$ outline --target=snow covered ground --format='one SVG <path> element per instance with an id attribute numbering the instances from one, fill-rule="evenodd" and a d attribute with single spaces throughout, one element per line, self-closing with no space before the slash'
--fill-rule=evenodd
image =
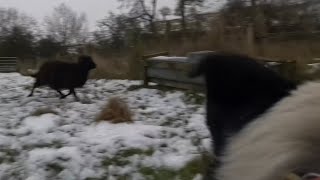
<path id="1" fill-rule="evenodd" d="M 15 73 L 0 74 L 0 179 L 12 180 L 23 179 L 32 180 L 61 179 L 65 180 L 132 179 L 138 180 L 147 179 L 201 179 L 206 159 L 204 155 L 210 148 L 210 142 L 209 133 L 204 122 L 204 108 L 203 104 L 194 103 L 199 95 L 194 95 L 179 91 L 163 91 L 156 89 L 147 89 L 143 88 L 132 90 L 129 86 L 140 85 L 140 81 L 114 80 L 89 80 L 85 87 L 77 90 L 81 101 L 76 102 L 72 96 L 60 100 L 56 92 L 48 88 L 40 88 L 35 91 L 34 97 L 26 97 L 30 91 L 34 78 L 25 77 Z M 94 120 L 100 109 L 112 96 L 118 96 L 126 100 L 134 114 L 134 124 L 112 124 L 105 122 L 98 123 Z"/>

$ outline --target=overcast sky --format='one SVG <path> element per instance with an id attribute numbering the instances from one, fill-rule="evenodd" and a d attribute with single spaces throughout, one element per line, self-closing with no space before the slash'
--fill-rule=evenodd
<path id="1" fill-rule="evenodd" d="M 0 0 L 0 7 L 12 7 L 16 8 L 20 11 L 25 13 L 37 19 L 41 23 L 44 17 L 48 15 L 52 12 L 53 8 L 61 3 L 65 3 L 73 9 L 79 12 L 85 12 L 87 16 L 90 31 L 95 29 L 96 21 L 101 19 L 106 16 L 109 11 L 120 12 L 119 7 L 119 2 L 116 0 Z M 158 0 L 158 7 L 167 6 L 173 8 L 175 4 L 176 0 Z M 218 3 L 210 3 L 211 8 L 215 9 Z"/>

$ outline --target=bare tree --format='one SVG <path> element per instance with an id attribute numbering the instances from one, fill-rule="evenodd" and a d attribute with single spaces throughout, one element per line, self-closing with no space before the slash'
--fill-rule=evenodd
<path id="1" fill-rule="evenodd" d="M 319 10 L 320 2 L 315 0 L 249 0 L 251 1 L 243 0 L 228 0 L 224 10 L 225 19 L 229 25 L 234 26 L 244 26 L 249 23 L 252 23 L 256 32 L 255 32 L 258 36 L 263 35 L 262 31 L 276 32 L 283 31 L 307 31 L 314 30 L 319 22 Z"/>
<path id="2" fill-rule="evenodd" d="M 162 16 L 164 21 L 166 21 L 166 17 L 171 14 L 171 9 L 169 7 L 165 6 L 163 7 L 159 10 L 159 11 Z"/>
<path id="3" fill-rule="evenodd" d="M 204 0 L 177 0 L 176 10 L 176 14 L 180 16 L 181 16 L 181 27 L 183 32 L 186 32 L 187 28 L 186 22 L 187 8 L 190 6 L 201 6 L 206 1 Z"/>
<path id="4" fill-rule="evenodd" d="M 117 0 L 120 1 L 122 3 L 123 7 L 129 8 L 129 16 L 134 19 L 138 19 L 147 24 L 149 31 L 155 34 L 157 33 L 157 31 L 155 23 L 157 12 L 157 0 L 152 0 L 148 1 L 144 0 Z"/>
<path id="5" fill-rule="evenodd" d="M 164 23 L 161 28 L 164 28 L 165 32 L 164 30 L 165 34 L 165 39 L 167 43 L 169 39 L 170 27 L 171 26 L 169 21 L 167 21 L 167 16 L 170 15 L 171 15 L 171 9 L 169 7 L 165 6 L 163 7 L 159 10 L 159 11 L 162 16 L 163 22 Z"/>
<path id="6" fill-rule="evenodd" d="M 108 16 L 100 21 L 98 23 L 99 32 L 98 30 L 95 34 L 95 35 L 98 42 L 103 42 L 107 43 L 107 45 L 114 49 L 120 49 L 124 47 L 125 43 L 125 29 L 127 28 L 126 23 L 127 18 L 123 15 L 114 15 L 116 14 L 110 12 Z"/>
<path id="7" fill-rule="evenodd" d="M 119 50 L 126 48 L 127 48 L 132 45 L 139 39 L 138 37 L 142 31 L 140 25 L 139 21 L 136 19 L 125 16 L 127 15 L 121 14 L 118 15 L 111 12 L 110 12 L 108 16 L 98 22 L 98 31 L 95 32 L 95 36 L 96 40 L 100 45 L 114 49 Z"/>
<path id="8" fill-rule="evenodd" d="M 45 22 L 47 35 L 49 35 L 55 39 L 56 41 L 60 42 L 64 45 L 66 45 L 82 43 L 86 40 L 87 32 L 87 24 L 86 15 L 83 13 L 79 14 L 66 5 L 62 3 L 54 9 L 53 13 L 45 18 Z"/>
<path id="9" fill-rule="evenodd" d="M 7 8 L 9 9 L 4 8 L 0 8 L 0 36 L 4 36 L 9 34 L 12 30 L 13 28 L 18 27 L 21 29 L 23 29 L 32 33 L 34 33 L 38 31 L 38 28 L 36 20 L 29 16 L 25 14 L 18 12 L 16 9 L 12 8 Z"/>
<path id="10" fill-rule="evenodd" d="M 19 12 L 15 9 L 11 8 L 5 9 L 7 8 L 0 8 L 0 56 L 16 56 L 22 58 L 29 56 L 34 56 L 34 46 L 38 32 L 38 28 L 37 23 L 33 18 L 25 14 Z"/>

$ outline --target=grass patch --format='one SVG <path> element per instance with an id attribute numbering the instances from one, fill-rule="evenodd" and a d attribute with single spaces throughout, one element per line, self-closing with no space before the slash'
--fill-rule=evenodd
<path id="1" fill-rule="evenodd" d="M 189 162 L 186 166 L 181 169 L 177 171 L 175 171 L 165 168 L 160 169 L 156 169 L 149 167 L 141 167 L 140 171 L 139 171 L 146 179 L 155 180 L 164 180 L 162 179 L 171 180 L 181 179 L 186 180 L 192 180 L 196 176 L 199 174 L 203 175 L 206 173 L 210 158 L 204 155 L 200 158 L 197 158 Z"/>
<path id="2" fill-rule="evenodd" d="M 174 124 L 173 123 L 169 121 L 166 121 L 162 123 L 161 122 L 160 126 L 165 126 L 170 127 Z"/>
<path id="3" fill-rule="evenodd" d="M 179 175 L 181 179 L 190 179 L 190 180 L 194 178 L 195 176 L 199 174 L 204 175 L 206 172 L 209 162 L 208 158 L 202 158 L 204 157 L 197 159 L 191 161 L 183 168 L 179 171 Z"/>
<path id="4" fill-rule="evenodd" d="M 140 173 L 147 179 L 150 180 L 161 180 L 165 179 L 167 180 L 176 179 L 176 172 L 172 171 L 173 170 L 163 169 L 155 169 L 148 167 L 143 167 L 140 169 Z"/>
<path id="5" fill-rule="evenodd" d="M 0 164 L 5 163 L 11 163 L 15 162 L 15 158 L 19 155 L 19 152 L 16 150 L 10 149 L 1 149 L 0 152 L 1 153 L 0 160 Z"/>
<path id="6" fill-rule="evenodd" d="M 102 163 L 105 167 L 112 165 L 119 166 L 124 166 L 129 164 L 130 163 L 127 158 L 134 155 L 143 155 L 150 156 L 153 154 L 154 150 L 152 149 L 143 150 L 134 148 L 130 149 L 127 149 L 119 151 L 114 157 L 110 158 L 105 158 Z"/>
<path id="7" fill-rule="evenodd" d="M 125 159 L 124 159 L 121 157 L 113 157 L 111 158 L 105 158 L 107 159 L 103 160 L 102 165 L 106 167 L 111 166 L 109 165 L 122 166 L 129 164 L 129 161 Z"/>
<path id="8" fill-rule="evenodd" d="M 46 108 L 40 108 L 31 113 L 31 116 L 41 116 L 41 115 L 50 113 L 53 114 L 58 115 L 58 113 L 52 109 L 48 107 L 44 107 Z"/>
<path id="9" fill-rule="evenodd" d="M 55 173 L 53 174 L 58 174 L 62 171 L 65 170 L 63 169 L 65 168 L 60 165 L 56 163 L 49 163 L 51 164 L 47 164 L 47 168 L 49 171 L 49 169 L 53 171 Z"/>
<path id="10" fill-rule="evenodd" d="M 132 85 L 128 87 L 127 90 L 128 91 L 132 91 L 144 88 L 148 88 L 146 86 L 142 85 Z"/>
<path id="11" fill-rule="evenodd" d="M 206 97 L 205 95 L 201 94 L 191 91 L 185 91 L 185 94 L 183 98 L 182 99 L 188 104 L 200 104 L 200 105 L 205 103 Z"/>
<path id="12" fill-rule="evenodd" d="M 124 157 L 129 157 L 137 154 L 142 155 L 151 156 L 154 152 L 154 150 L 152 149 L 145 150 L 137 149 L 127 149 L 129 150 L 124 150 L 119 153 Z"/>
<path id="13" fill-rule="evenodd" d="M 172 127 L 176 127 L 178 128 L 185 125 L 184 120 L 183 122 L 183 118 L 179 117 L 181 118 L 178 118 L 168 117 L 165 121 L 160 124 L 160 126 Z"/>
<path id="14" fill-rule="evenodd" d="M 55 140 L 51 142 L 45 142 L 47 143 L 41 142 L 34 143 L 32 144 L 28 144 L 22 147 L 25 149 L 32 150 L 30 149 L 41 148 L 54 148 L 58 149 L 63 147 L 64 146 L 64 142 L 56 140 Z"/>

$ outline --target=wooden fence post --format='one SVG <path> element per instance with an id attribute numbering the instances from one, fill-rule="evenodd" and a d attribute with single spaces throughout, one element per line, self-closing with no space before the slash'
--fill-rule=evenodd
<path id="1" fill-rule="evenodd" d="M 147 60 L 144 55 L 142 59 L 143 63 L 143 86 L 146 86 L 144 87 L 148 86 L 148 79 L 147 70 L 148 68 L 146 60 Z"/>
<path id="2" fill-rule="evenodd" d="M 246 41 L 247 45 L 247 50 L 250 55 L 255 55 L 255 38 L 254 29 L 252 24 L 248 24 L 248 26 L 246 30 L 246 35 L 247 37 L 246 36 L 247 43 Z"/>
<path id="3" fill-rule="evenodd" d="M 165 51 L 167 52 L 162 52 L 153 54 L 145 55 L 142 56 L 143 70 L 143 86 L 148 86 L 149 79 L 148 76 L 148 65 L 147 60 L 150 58 L 158 56 L 168 56 L 169 54 L 169 52 Z"/>

